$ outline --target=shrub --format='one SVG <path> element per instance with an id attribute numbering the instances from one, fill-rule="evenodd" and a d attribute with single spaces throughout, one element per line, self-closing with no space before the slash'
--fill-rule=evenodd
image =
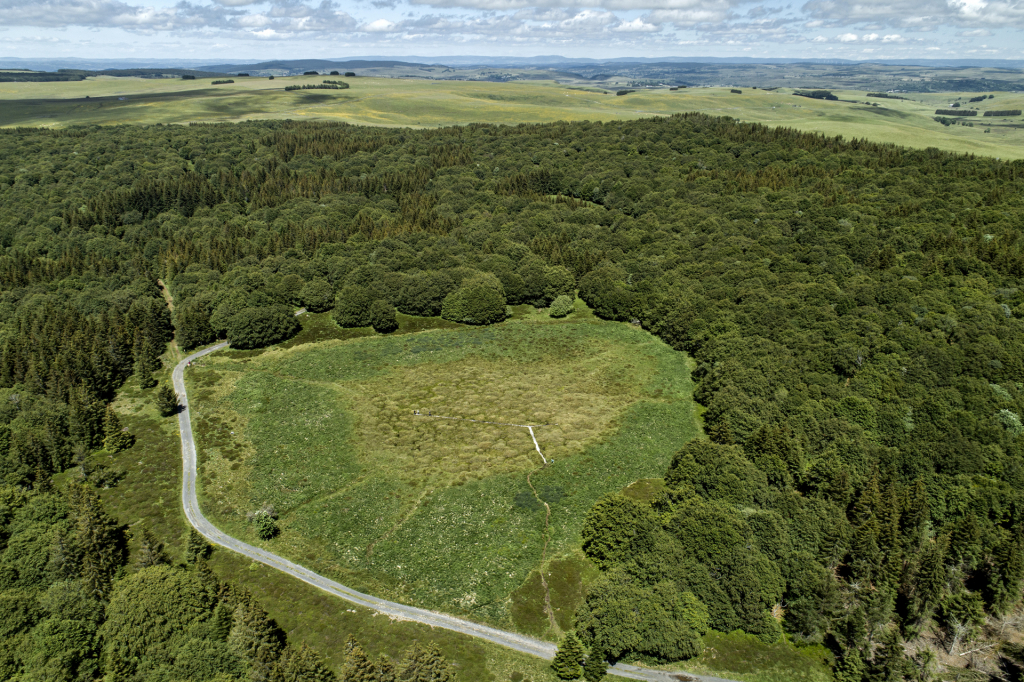
<path id="1" fill-rule="evenodd" d="M 497 323 L 506 318 L 506 299 L 500 283 L 494 275 L 487 274 L 467 279 L 459 289 L 446 297 L 442 306 L 442 318 L 460 323 L 481 325 Z"/>
<path id="2" fill-rule="evenodd" d="M 370 307 L 373 301 L 372 295 L 368 289 L 357 285 L 350 285 L 344 287 L 336 299 L 333 316 L 338 325 L 346 328 L 371 326 Z"/>
<path id="3" fill-rule="evenodd" d="M 268 540 L 273 538 L 279 533 L 279 529 L 273 516 L 267 510 L 261 510 L 252 515 L 252 520 L 258 537 L 263 540 Z"/>
<path id="4" fill-rule="evenodd" d="M 266 307 L 244 309 L 227 320 L 227 337 L 235 349 L 251 349 L 265 347 L 288 339 L 300 330 L 301 326 L 290 309 L 284 306 L 270 306 Z"/>
<path id="5" fill-rule="evenodd" d="M 376 332 L 386 334 L 394 331 L 398 329 L 395 308 L 385 300 L 381 299 L 377 299 L 370 305 L 369 314 L 372 327 Z"/>
<path id="6" fill-rule="evenodd" d="M 565 295 L 561 295 L 555 299 L 549 309 L 549 316 L 555 318 L 561 318 L 573 313 L 575 309 L 573 299 Z"/>

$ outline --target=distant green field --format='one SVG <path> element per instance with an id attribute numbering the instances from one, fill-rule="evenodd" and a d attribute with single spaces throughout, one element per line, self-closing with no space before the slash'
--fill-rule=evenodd
<path id="1" fill-rule="evenodd" d="M 1024 158 L 1024 118 L 997 119 L 978 116 L 968 119 L 975 127 L 943 126 L 933 120 L 935 109 L 945 108 L 962 94 L 907 94 L 908 100 L 869 100 L 864 91 L 833 91 L 841 101 L 825 101 L 793 96 L 788 88 L 769 91 L 744 88 L 742 94 L 731 94 L 729 88 L 651 89 L 622 96 L 545 81 L 478 82 L 385 78 L 350 78 L 351 89 L 339 91 L 283 91 L 286 85 L 319 83 L 324 77 L 236 78 L 234 84 L 213 87 L 211 79 L 183 80 L 98 77 L 78 82 L 36 83 L 0 83 L 0 126 L 64 126 L 80 124 L 161 123 L 183 124 L 193 121 L 237 121 L 249 119 L 325 119 L 368 125 L 432 127 L 482 122 L 512 124 L 530 122 L 631 119 L 693 111 L 835 135 L 1011 159 Z M 994 93 L 996 97 L 978 104 L 981 109 L 1024 109 L 1024 93 Z"/>
<path id="2" fill-rule="evenodd" d="M 583 319 L 542 323 L 525 317 L 490 328 L 438 329 L 421 333 L 331 340 L 262 352 L 215 354 L 190 370 L 189 379 L 201 460 L 201 496 L 204 512 L 223 529 L 258 544 L 244 514 L 271 503 L 280 515 L 281 536 L 267 544 L 276 552 L 374 594 L 510 626 L 536 635 L 555 636 L 570 625 L 590 565 L 577 557 L 581 521 L 596 499 L 637 479 L 662 475 L 673 453 L 700 431 L 692 403 L 688 359 L 637 327 L 599 321 L 582 312 Z M 414 410 L 448 416 L 516 424 L 537 424 L 536 437 L 551 466 L 544 468 L 527 429 L 413 415 Z M 553 612 L 546 613 L 540 569 L 544 569 Z M 551 507 L 550 526 L 545 532 L 546 503 Z"/>

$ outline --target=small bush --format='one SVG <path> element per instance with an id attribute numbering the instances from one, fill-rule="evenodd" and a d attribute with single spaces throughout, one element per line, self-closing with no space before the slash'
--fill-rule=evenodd
<path id="1" fill-rule="evenodd" d="M 231 84 L 235 82 L 234 81 L 229 79 L 227 80 L 216 80 L 211 83 L 213 85 Z"/>
<path id="2" fill-rule="evenodd" d="M 575 311 L 574 303 L 573 299 L 565 295 L 561 295 L 556 298 L 549 309 L 549 316 L 553 318 L 560 318 L 565 317 Z"/>
<path id="3" fill-rule="evenodd" d="M 733 94 L 742 94 L 742 90 L 740 89 L 730 89 L 730 92 Z"/>
<path id="4" fill-rule="evenodd" d="M 386 334 L 394 331 L 398 329 L 395 308 L 385 300 L 377 299 L 371 304 L 369 310 L 371 325 L 376 332 Z"/>
<path id="5" fill-rule="evenodd" d="M 279 533 L 279 529 L 274 518 L 271 513 L 265 510 L 259 510 L 252 515 L 252 520 L 258 537 L 263 540 L 268 540 L 273 538 Z"/>

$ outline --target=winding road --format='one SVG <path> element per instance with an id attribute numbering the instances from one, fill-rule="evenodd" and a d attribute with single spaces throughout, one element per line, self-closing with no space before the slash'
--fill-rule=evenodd
<path id="1" fill-rule="evenodd" d="M 192 431 L 189 407 L 183 372 L 190 362 L 227 347 L 229 343 L 223 342 L 187 356 L 173 370 L 172 379 L 182 407 L 178 416 L 182 448 L 183 468 L 182 502 L 187 519 L 196 530 L 214 544 L 240 554 L 289 575 L 340 598 L 396 619 L 413 621 L 483 639 L 517 651 L 549 660 L 553 659 L 557 646 L 549 642 L 487 626 L 449 615 L 385 600 L 359 592 L 313 572 L 284 558 L 243 542 L 222 532 L 203 516 L 199 508 L 196 486 L 197 476 L 197 451 Z M 609 674 L 631 679 L 661 682 L 688 680 L 703 682 L 735 682 L 730 680 L 687 673 L 668 673 L 619 663 L 609 669 Z"/>

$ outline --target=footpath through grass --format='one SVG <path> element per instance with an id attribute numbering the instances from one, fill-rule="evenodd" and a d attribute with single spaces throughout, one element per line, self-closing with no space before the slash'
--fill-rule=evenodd
<path id="1" fill-rule="evenodd" d="M 245 514 L 270 504 L 280 516 L 281 536 L 265 546 L 319 572 L 378 595 L 552 637 L 568 627 L 590 570 L 577 555 L 581 522 L 596 499 L 637 479 L 661 476 L 675 450 L 698 433 L 687 358 L 638 328 L 591 319 L 539 323 L 526 317 L 493 327 L 432 330 L 426 333 L 337 339 L 256 353 L 226 353 L 210 356 L 188 373 L 201 465 L 201 502 L 208 517 L 231 534 L 258 543 Z M 516 424 L 532 424 L 549 466 L 544 467 L 527 429 L 422 416 L 428 414 Z M 544 567 L 556 626 L 551 628 L 537 571 Z M 542 563 L 547 503 L 551 511 L 546 563 Z M 306 316 L 306 328 L 324 327 L 324 317 Z"/>

